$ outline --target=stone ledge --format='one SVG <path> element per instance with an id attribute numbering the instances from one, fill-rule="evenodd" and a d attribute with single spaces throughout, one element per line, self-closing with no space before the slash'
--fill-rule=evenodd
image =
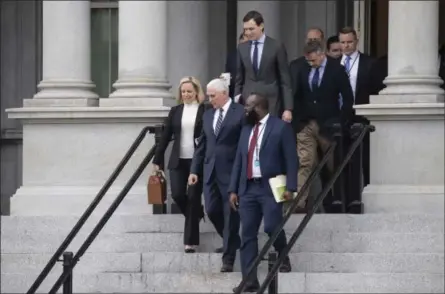
<path id="1" fill-rule="evenodd" d="M 394 120 L 444 120 L 445 108 L 445 103 L 400 103 L 398 104 L 374 104 L 358 105 L 354 106 L 357 115 L 365 116 L 371 121 Z"/>
<path id="2" fill-rule="evenodd" d="M 177 105 L 177 101 L 172 98 L 152 98 L 101 98 L 99 101 L 99 106 L 102 107 L 155 107 L 153 106 L 160 107 L 172 107 Z"/>
<path id="3" fill-rule="evenodd" d="M 381 94 L 377 95 L 370 95 L 370 104 L 396 104 L 419 103 L 443 103 L 445 98 L 444 94 L 418 94 L 414 95 L 400 94 L 397 95 L 393 94 Z"/>
<path id="4" fill-rule="evenodd" d="M 11 215 L 20 216 L 80 216 L 87 208 L 96 196 L 101 187 L 57 187 L 51 186 L 45 187 L 21 186 L 11 199 Z M 134 186 L 126 196 L 115 212 L 118 215 L 136 215 L 152 214 L 152 206 L 148 204 L 145 186 Z M 93 213 L 103 215 L 117 196 L 123 187 L 112 187 L 103 198 Z"/>
<path id="5" fill-rule="evenodd" d="M 444 186 L 416 186 L 394 185 L 380 185 L 370 184 L 364 188 L 362 199 L 365 207 L 365 213 L 403 213 L 407 214 L 412 213 L 443 214 L 444 204 Z"/>
<path id="6" fill-rule="evenodd" d="M 99 98 L 43 98 L 23 99 L 23 106 L 25 107 L 82 107 L 92 107 L 99 106 Z"/>
<path id="7" fill-rule="evenodd" d="M 147 107 L 126 107 L 123 106 L 119 107 L 37 107 L 32 107 L 14 108 L 6 109 L 9 119 L 19 119 L 29 123 L 58 122 L 90 123 L 96 121 L 101 121 L 108 119 L 115 120 L 117 122 L 140 121 L 142 120 L 148 123 L 160 123 L 167 117 L 170 107 L 165 106 Z"/>

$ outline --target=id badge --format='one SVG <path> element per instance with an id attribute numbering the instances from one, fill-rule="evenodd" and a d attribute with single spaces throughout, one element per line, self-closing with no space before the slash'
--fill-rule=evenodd
<path id="1" fill-rule="evenodd" d="M 255 160 L 254 163 L 255 167 L 259 167 L 260 163 L 259 164 L 259 160 Z"/>

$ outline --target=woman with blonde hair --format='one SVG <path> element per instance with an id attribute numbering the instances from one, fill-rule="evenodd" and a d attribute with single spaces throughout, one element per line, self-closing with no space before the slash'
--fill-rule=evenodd
<path id="1" fill-rule="evenodd" d="M 187 183 L 190 170 L 191 163 L 198 139 L 202 130 L 202 116 L 206 109 L 210 107 L 203 103 L 204 99 L 204 94 L 200 82 L 194 77 L 186 77 L 180 80 L 178 91 L 178 105 L 171 108 L 167 118 L 166 117 L 163 133 L 159 143 L 153 160 L 154 170 L 158 170 L 170 141 L 174 137 L 174 141 L 168 165 L 172 197 L 185 217 L 184 237 L 185 253 L 194 253 L 199 243 L 199 222 L 204 216 L 204 211 L 201 203 L 202 183 L 188 187 Z"/>

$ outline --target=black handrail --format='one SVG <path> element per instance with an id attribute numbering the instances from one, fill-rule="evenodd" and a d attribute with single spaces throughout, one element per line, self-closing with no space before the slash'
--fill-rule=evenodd
<path id="1" fill-rule="evenodd" d="M 56 294 L 61 285 L 62 285 L 69 276 L 77 263 L 98 235 L 125 197 L 131 188 L 143 172 L 147 166 L 154 156 L 157 145 L 155 144 L 150 150 L 129 180 L 122 190 L 118 195 L 104 215 L 84 242 L 80 247 L 79 250 L 74 257 L 69 267 L 66 267 L 64 272 L 60 276 L 48 294 Z"/>
<path id="2" fill-rule="evenodd" d="M 362 130 L 360 134 L 351 146 L 348 152 L 342 162 L 333 175 L 324 189 L 320 193 L 317 197 L 316 201 L 311 209 L 305 216 L 296 230 L 290 239 L 287 245 L 280 254 L 272 269 L 271 269 L 263 282 L 258 290 L 257 294 L 262 294 L 265 290 L 268 285 L 277 273 L 278 270 L 281 264 L 288 255 L 291 249 L 303 232 L 308 223 L 330 190 L 357 148 L 362 142 L 364 137 L 367 132 L 373 132 L 375 129 L 375 127 L 371 125 L 362 126 Z M 280 232 L 284 227 L 285 226 L 280 226 Z"/>
<path id="3" fill-rule="evenodd" d="M 155 131 L 155 127 L 144 127 L 127 152 L 117 166 L 91 203 L 85 211 L 62 243 L 48 262 L 42 271 L 31 286 L 27 292 L 27 294 L 34 294 L 53 268 L 56 263 L 73 240 L 95 209 L 124 168 L 145 137 L 147 132 L 154 133 Z"/>
<path id="4" fill-rule="evenodd" d="M 284 227 L 284 226 L 293 213 L 299 202 L 301 198 L 312 185 L 316 178 L 319 174 L 329 158 L 332 154 L 335 149 L 337 142 L 334 140 L 326 151 L 322 159 L 315 168 L 311 172 L 308 178 L 297 195 L 293 200 L 291 204 L 278 227 L 271 236 L 263 247 L 258 255 L 254 261 L 247 275 L 242 280 L 236 289 L 235 294 L 240 294 L 244 289 L 248 280 L 252 278 L 256 269 L 275 241 L 278 237 Z"/>

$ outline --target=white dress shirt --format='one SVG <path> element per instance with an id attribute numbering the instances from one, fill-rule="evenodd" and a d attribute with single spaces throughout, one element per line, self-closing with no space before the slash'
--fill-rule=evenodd
<path id="1" fill-rule="evenodd" d="M 266 36 L 264 33 L 257 41 L 253 41 L 251 45 L 250 53 L 251 55 L 251 61 L 253 65 L 253 60 L 254 50 L 255 46 L 253 42 L 257 42 L 258 56 L 258 69 L 261 67 L 260 62 L 261 64 L 261 59 L 264 47 L 264 43 L 266 38 Z"/>
<path id="2" fill-rule="evenodd" d="M 349 62 L 349 69 L 346 69 L 348 74 L 353 93 L 354 101 L 355 103 L 355 98 L 357 82 L 358 70 L 360 58 L 360 55 L 358 51 L 356 51 L 350 55 L 351 58 Z M 345 66 L 346 60 L 346 56 L 344 53 L 341 60 L 341 65 Z"/>
<path id="3" fill-rule="evenodd" d="M 223 122 L 225 118 L 228 110 L 232 102 L 233 101 L 229 98 L 227 102 L 226 102 L 222 108 L 223 110 Z M 214 112 L 213 127 L 214 132 L 216 128 L 216 126 L 220 112 L 220 109 L 216 109 L 215 114 Z"/>
<path id="4" fill-rule="evenodd" d="M 193 103 L 189 104 L 184 104 L 183 112 L 181 122 L 181 127 L 180 150 L 180 159 L 189 159 L 193 158 L 195 148 L 194 143 L 194 133 L 196 117 L 198 111 L 199 105 L 198 103 Z"/>
<path id="5" fill-rule="evenodd" d="M 269 114 L 268 114 L 258 123 L 260 123 L 258 133 L 258 137 L 256 146 L 254 150 L 253 160 L 252 165 L 253 169 L 253 173 L 252 174 L 253 178 L 261 178 L 262 176 L 260 166 L 261 164 L 259 158 L 260 148 L 268 118 L 269 118 Z M 248 148 L 250 148 L 250 142 L 252 138 L 254 133 L 255 127 L 254 127 L 251 132 L 249 139 L 249 144 Z M 255 167 L 255 161 L 258 160 L 259 165 Z"/>

